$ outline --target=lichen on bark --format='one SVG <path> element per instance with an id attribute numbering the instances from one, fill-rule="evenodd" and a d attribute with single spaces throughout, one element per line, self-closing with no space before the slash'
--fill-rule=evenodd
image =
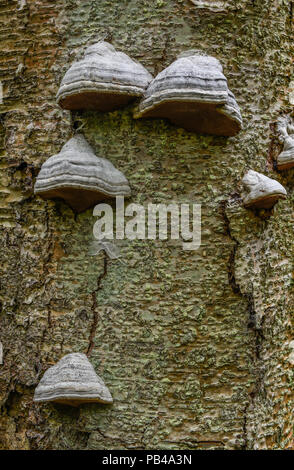
<path id="1" fill-rule="evenodd" d="M 132 0 L 110 1 L 106 0 L 14 1 L 3 0 L 0 7 L 0 77 L 4 90 L 4 99 L 0 109 L 1 202 L 0 206 L 1 242 L 0 338 L 5 355 L 0 370 L 0 449 L 293 449 L 293 369 L 289 360 L 289 344 L 293 337 L 293 171 L 275 173 L 272 154 L 279 146 L 273 125 L 280 113 L 290 113 L 289 92 L 293 51 L 292 4 L 281 0 L 228 0 L 224 12 L 201 8 L 189 0 Z M 167 66 L 185 49 L 201 49 L 220 60 L 243 114 L 244 130 L 234 138 L 199 135 L 187 132 L 163 120 L 133 120 L 132 105 L 112 113 L 78 112 L 71 114 L 56 105 L 55 96 L 62 78 L 71 63 L 82 54 L 84 46 L 103 38 L 140 62 L 154 75 Z M 135 240 L 121 243 L 121 259 L 105 261 L 105 255 L 89 256 L 94 219 L 91 209 L 77 216 L 62 201 L 44 201 L 33 195 L 33 185 L 41 165 L 48 157 L 58 152 L 77 129 L 83 132 L 96 153 L 107 158 L 127 176 L 132 188 L 132 203 L 194 202 L 202 205 L 202 245 L 196 252 L 184 252 L 179 244 L 169 241 Z M 70 352 L 85 352 L 111 392 L 115 402 L 109 407 L 97 404 L 74 409 L 61 405 L 33 403 L 34 389 L 46 369 Z M 286 187 L 289 197 L 277 205 L 270 218 L 259 216 L 241 206 L 239 181 L 249 167 L 274 178 Z"/>

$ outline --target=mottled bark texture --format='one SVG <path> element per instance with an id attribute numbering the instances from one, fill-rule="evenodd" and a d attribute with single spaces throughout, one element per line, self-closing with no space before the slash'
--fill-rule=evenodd
<path id="1" fill-rule="evenodd" d="M 290 342 L 293 337 L 293 169 L 282 173 L 275 170 L 274 161 L 281 148 L 273 125 L 281 112 L 290 113 L 289 86 L 291 79 L 293 2 L 288 0 L 232 0 L 206 3 L 226 5 L 214 12 L 190 0 L 0 0 L 0 72 L 5 94 L 0 116 L 1 178 L 1 294 L 0 337 L 4 352 L 4 364 L 0 366 L 0 446 L 7 449 L 293 449 L 293 365 L 289 362 Z M 162 120 L 132 120 L 132 106 L 111 113 L 79 112 L 71 114 L 58 108 L 54 99 L 61 80 L 72 61 L 81 56 L 83 46 L 103 38 L 140 62 L 154 75 L 170 64 L 182 50 L 194 48 L 204 50 L 220 60 L 243 113 L 244 130 L 234 138 L 195 135 Z M 80 129 L 98 154 L 107 158 L 126 175 L 132 188 L 132 202 L 193 202 L 202 204 L 202 247 L 196 252 L 183 251 L 181 243 L 168 241 L 121 241 L 122 260 L 108 260 L 103 253 L 91 258 L 88 253 L 94 220 L 91 209 L 77 216 L 62 202 L 44 201 L 33 195 L 33 185 L 42 163 L 59 150 L 76 129 Z M 69 352 L 85 352 L 113 395 L 114 403 L 110 406 L 91 404 L 75 409 L 61 405 L 32 403 L 34 390 L 45 370 Z M 279 202 L 270 218 L 261 217 L 241 207 L 239 181 L 249 167 L 276 179 L 288 190 L 288 200 Z"/>

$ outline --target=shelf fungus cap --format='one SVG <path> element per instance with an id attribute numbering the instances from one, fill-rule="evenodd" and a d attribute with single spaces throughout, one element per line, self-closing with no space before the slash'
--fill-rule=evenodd
<path id="1" fill-rule="evenodd" d="M 140 103 L 135 113 L 134 118 L 151 117 L 167 118 L 175 124 L 193 132 L 230 136 L 237 134 L 242 127 L 242 117 L 234 96 L 228 88 L 227 81 L 220 63 L 217 59 L 195 50 L 183 52 L 172 64 L 157 75 L 150 84 L 144 94 L 144 98 Z"/>
<path id="2" fill-rule="evenodd" d="M 227 2 L 223 0 L 190 0 L 195 6 L 201 9 L 206 9 L 213 12 L 227 12 Z"/>
<path id="3" fill-rule="evenodd" d="M 249 170 L 243 178 L 242 182 L 244 186 L 243 201 L 244 206 L 248 208 L 256 208 L 260 209 L 263 208 L 267 209 L 271 208 L 276 204 L 279 199 L 285 199 L 287 195 L 285 188 L 278 182 L 264 175 L 259 173 L 252 170 Z"/>
<path id="4" fill-rule="evenodd" d="M 278 157 L 277 162 L 277 168 L 280 170 L 285 170 L 294 167 L 294 139 L 291 135 L 285 139 L 283 151 L 281 153 Z"/>
<path id="5" fill-rule="evenodd" d="M 39 195 L 44 199 L 49 199 L 60 198 L 69 204 L 72 209 L 79 213 L 91 207 L 100 201 L 118 196 L 128 197 L 131 193 L 128 181 L 122 172 L 116 169 L 107 159 L 96 156 L 92 148 L 87 142 L 82 134 L 77 134 L 66 143 L 59 153 L 49 158 L 42 166 L 36 181 L 34 189 L 35 194 Z"/>
<path id="6" fill-rule="evenodd" d="M 93 367 L 85 354 L 77 353 L 73 353 L 65 356 L 55 365 L 47 370 L 43 376 L 35 391 L 34 398 L 34 402 L 54 402 L 66 404 L 73 406 L 79 406 L 80 404 L 93 402 L 111 404 L 113 401 L 111 394 L 103 381 L 96 373 Z"/>
<path id="7" fill-rule="evenodd" d="M 218 108 L 218 112 L 226 116 L 227 119 L 230 120 L 233 127 L 235 128 L 237 134 L 242 128 L 243 127 L 243 123 L 240 109 L 235 97 L 235 96 L 229 89 L 228 91 L 228 97 L 227 101 L 225 105 Z M 234 126 L 232 123 L 234 123 L 235 123 Z"/>
<path id="8" fill-rule="evenodd" d="M 121 107 L 137 97 L 141 97 L 153 77 L 142 65 L 125 54 L 121 52 L 117 52 L 112 45 L 103 41 L 101 41 L 88 47 L 85 52 L 84 58 L 74 63 L 66 73 L 62 81 L 56 98 L 58 103 L 63 109 L 76 110 L 90 109 L 100 111 L 110 111 Z"/>

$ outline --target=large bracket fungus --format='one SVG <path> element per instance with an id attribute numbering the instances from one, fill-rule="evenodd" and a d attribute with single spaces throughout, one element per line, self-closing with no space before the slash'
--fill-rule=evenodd
<path id="1" fill-rule="evenodd" d="M 54 402 L 76 406 L 85 403 L 90 403 L 95 402 L 100 403 L 111 404 L 113 401 L 111 394 L 103 381 L 95 372 L 93 367 L 85 354 L 77 353 L 73 353 L 65 356 L 55 365 L 47 370 L 43 376 L 35 391 L 34 398 L 34 402 Z"/>
<path id="2" fill-rule="evenodd" d="M 92 148 L 81 134 L 77 134 L 66 143 L 59 153 L 49 158 L 42 166 L 36 181 L 34 190 L 35 194 L 39 195 L 44 199 L 49 199 L 60 198 L 66 201 L 72 209 L 79 213 L 91 207 L 100 201 L 118 196 L 130 197 L 131 191 L 128 182 L 123 173 L 115 168 L 107 159 L 96 156 Z"/>
<path id="3" fill-rule="evenodd" d="M 181 54 L 177 60 L 157 75 L 148 87 L 134 115 L 135 118 L 152 117 L 166 118 L 175 124 L 193 132 L 229 136 L 236 135 L 242 127 L 242 119 L 238 105 L 232 92 L 228 89 L 227 80 L 223 73 L 222 66 L 218 60 L 201 52 L 192 50 Z"/>
<path id="4" fill-rule="evenodd" d="M 278 157 L 277 162 L 277 168 L 280 170 L 285 170 L 290 168 L 294 166 L 294 118 L 288 115 L 278 118 L 277 125 L 278 135 L 280 142 L 284 145 L 283 150 Z"/>
<path id="5" fill-rule="evenodd" d="M 279 199 L 285 199 L 287 195 L 285 188 L 278 182 L 264 175 L 250 169 L 245 175 L 242 180 L 243 186 L 244 186 L 243 201 L 244 206 L 248 208 L 265 209 L 270 209 L 277 203 Z"/>
<path id="6" fill-rule="evenodd" d="M 122 107 L 137 97 L 141 97 L 153 77 L 141 64 L 133 60 L 125 54 L 121 52 L 117 52 L 111 44 L 102 41 L 87 47 L 84 58 L 74 63 L 66 73 L 61 83 L 60 89 L 57 94 L 57 102 L 62 108 L 72 110 L 81 110 L 90 109 L 100 111 L 110 111 Z"/>

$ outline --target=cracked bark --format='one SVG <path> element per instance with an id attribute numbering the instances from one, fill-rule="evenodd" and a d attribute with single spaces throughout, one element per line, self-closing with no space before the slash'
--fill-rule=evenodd
<path id="1" fill-rule="evenodd" d="M 26 4 L 4 0 L 0 13 L 0 33 L 3 45 L 0 55 L 0 79 L 4 86 L 4 99 L 0 109 L 0 225 L 2 242 L 0 288 L 0 340 L 3 345 L 4 362 L 0 367 L 0 449 L 118 449 L 122 448 L 169 449 L 219 448 L 230 449 L 293 449 L 293 370 L 289 358 L 293 329 L 293 171 L 276 173 L 275 161 L 279 148 L 274 124 L 280 113 L 291 113 L 288 94 L 292 73 L 293 2 L 262 0 L 228 0 L 222 12 L 199 8 L 196 2 L 175 0 L 128 2 L 89 1 L 27 0 Z M 242 111 L 245 129 L 233 139 L 192 134 L 171 125 L 165 120 L 132 120 L 132 106 L 111 113 L 78 112 L 71 115 L 56 106 L 55 96 L 64 73 L 86 45 L 102 37 L 144 65 L 154 75 L 169 65 L 184 49 L 200 49 L 219 58 Z M 94 221 L 91 209 L 77 216 L 61 201 L 43 201 L 33 195 L 34 181 L 42 163 L 58 151 L 77 129 L 81 130 L 98 154 L 108 159 L 127 176 L 132 188 L 132 203 L 196 202 L 202 205 L 202 245 L 198 251 L 186 253 L 169 241 L 127 241 L 122 249 L 123 263 L 87 255 Z M 114 406 L 91 405 L 75 410 L 59 405 L 37 405 L 32 402 L 34 390 L 44 371 L 67 353 L 85 351 L 114 396 Z M 238 184 L 248 167 L 279 180 L 288 190 L 288 199 L 279 203 L 272 213 L 259 214 L 242 208 Z"/>
<path id="2" fill-rule="evenodd" d="M 90 358 L 94 345 L 94 343 L 95 335 L 99 319 L 99 312 L 96 310 L 98 309 L 97 296 L 99 292 L 102 288 L 102 284 L 103 280 L 107 277 L 108 261 L 107 255 L 105 252 L 104 257 L 104 264 L 103 271 L 100 275 L 97 280 L 97 287 L 92 293 L 92 299 L 93 303 L 91 309 L 93 313 L 93 321 L 90 332 L 89 340 L 89 344 L 88 346 L 86 355 Z"/>

